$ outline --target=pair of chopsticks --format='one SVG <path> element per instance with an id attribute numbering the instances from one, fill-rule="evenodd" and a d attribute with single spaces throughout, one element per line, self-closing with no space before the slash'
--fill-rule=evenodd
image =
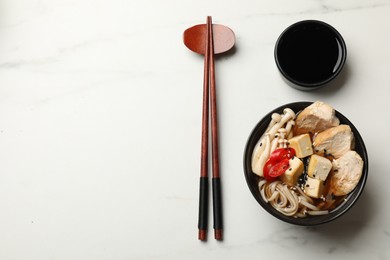
<path id="1" fill-rule="evenodd" d="M 199 240 L 203 241 L 207 240 L 208 216 L 208 185 L 209 187 L 208 172 L 209 120 L 209 101 L 211 105 L 211 123 L 212 145 L 212 180 L 214 228 L 214 236 L 216 240 L 222 240 L 222 212 L 221 185 L 219 171 L 218 139 L 217 118 L 216 95 L 214 60 L 214 42 L 211 16 L 207 16 L 207 29 L 204 64 L 203 100 L 202 125 L 201 165 L 200 178 L 199 214 L 199 219 L 198 226 L 199 232 L 198 236 Z M 209 89 L 210 91 L 210 101 L 209 98 Z"/>

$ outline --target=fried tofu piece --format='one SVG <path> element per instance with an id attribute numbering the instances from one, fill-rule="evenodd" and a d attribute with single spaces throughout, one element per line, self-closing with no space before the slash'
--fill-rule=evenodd
<path id="1" fill-rule="evenodd" d="M 289 146 L 289 147 L 294 149 L 298 158 L 303 158 L 311 155 L 313 152 L 311 139 L 309 134 L 305 134 L 297 136 L 296 136 L 288 140 Z"/>
<path id="2" fill-rule="evenodd" d="M 305 183 L 304 189 L 304 193 L 310 197 L 315 198 L 321 198 L 323 195 L 324 190 L 325 186 L 323 181 L 319 179 L 308 177 L 308 178 Z"/>
<path id="3" fill-rule="evenodd" d="M 290 186 L 294 186 L 296 185 L 299 178 L 303 172 L 304 171 L 304 167 L 303 163 L 300 159 L 295 156 L 293 158 L 289 159 L 289 169 L 285 170 L 287 171 L 279 177 L 281 180 Z"/>
<path id="4" fill-rule="evenodd" d="M 308 169 L 307 171 L 309 176 L 313 178 L 319 179 L 323 181 L 325 181 L 329 173 L 332 168 L 332 162 L 328 159 L 324 157 L 317 155 L 313 154 L 312 156 L 311 154 L 310 160 L 308 165 Z"/>

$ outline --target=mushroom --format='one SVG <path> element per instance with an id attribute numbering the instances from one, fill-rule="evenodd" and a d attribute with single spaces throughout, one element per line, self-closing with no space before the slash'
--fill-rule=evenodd
<path id="1" fill-rule="evenodd" d="M 279 129 L 283 127 L 288 121 L 294 119 L 295 115 L 294 111 L 286 107 L 283 111 L 283 115 L 279 115 L 281 118 L 278 117 L 276 113 L 273 113 L 271 122 L 268 127 L 269 129 L 263 136 L 260 140 L 259 145 L 256 145 L 255 149 L 252 156 L 252 171 L 259 176 L 263 176 L 263 168 L 267 159 L 269 158 L 271 151 L 271 143 L 275 137 L 275 135 Z"/>
<path id="2" fill-rule="evenodd" d="M 287 139 L 289 139 L 293 137 L 293 131 L 290 130 L 292 130 L 292 126 L 296 124 L 295 123 L 294 119 L 290 119 L 287 123 L 285 128 L 287 133 L 286 134 Z"/>
<path id="3" fill-rule="evenodd" d="M 278 148 L 278 144 L 280 139 L 280 135 L 276 134 L 274 138 L 271 143 L 271 153 Z"/>
<path id="4" fill-rule="evenodd" d="M 266 162 L 270 155 L 271 147 L 270 135 L 268 134 L 266 134 L 263 141 L 261 141 L 265 144 L 261 145 L 265 148 L 261 154 L 255 154 L 259 156 L 258 160 L 252 160 L 252 171 L 256 174 L 262 177 L 263 175 L 263 168 Z"/>
<path id="5" fill-rule="evenodd" d="M 271 117 L 271 121 L 267 128 L 265 132 L 266 133 L 277 123 L 281 121 L 282 116 L 281 115 L 277 113 L 273 113 Z"/>
<path id="6" fill-rule="evenodd" d="M 286 132 L 287 132 L 285 128 L 281 128 L 277 131 L 279 132 L 278 148 L 287 148 L 287 140 L 285 138 Z"/>
<path id="7" fill-rule="evenodd" d="M 276 124 L 281 121 L 282 117 L 281 115 L 277 113 L 273 113 L 271 117 L 271 121 L 268 126 L 266 130 L 264 135 L 261 137 L 259 141 L 256 145 L 254 149 L 254 151 L 252 155 L 252 169 L 256 174 L 256 170 L 255 170 L 257 162 L 258 162 L 266 147 L 265 137 L 269 130 Z"/>
<path id="8" fill-rule="evenodd" d="M 274 125 L 268 132 L 272 138 L 272 136 L 274 136 L 277 131 L 286 124 L 289 120 L 294 118 L 295 117 L 295 113 L 291 109 L 287 108 L 283 110 L 284 115 L 283 113 L 281 120 Z"/>

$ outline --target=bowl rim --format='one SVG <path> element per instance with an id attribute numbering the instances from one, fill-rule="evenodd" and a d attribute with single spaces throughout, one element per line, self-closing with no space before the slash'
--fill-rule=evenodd
<path id="1" fill-rule="evenodd" d="M 284 78 L 293 84 L 298 86 L 301 88 L 316 88 L 324 85 L 330 82 L 338 76 L 342 70 L 345 64 L 347 56 L 347 49 L 346 44 L 341 34 L 332 26 L 322 21 L 310 19 L 308 20 L 303 20 L 290 25 L 281 33 L 277 40 L 275 44 L 274 53 L 274 58 L 278 69 Z M 307 24 L 315 24 L 323 26 L 329 29 L 333 32 L 337 39 L 338 39 L 341 46 L 342 55 L 339 67 L 337 69 L 330 77 L 324 80 L 316 82 L 309 83 L 300 81 L 295 79 L 288 74 L 283 68 L 279 59 L 278 50 L 285 34 L 295 28 Z"/>
<path id="2" fill-rule="evenodd" d="M 306 218 L 297 218 L 286 216 L 276 210 L 268 203 L 263 200 L 258 190 L 257 185 L 252 184 L 254 177 L 257 181 L 260 178 L 252 172 L 251 165 L 251 160 L 254 147 L 262 135 L 264 130 L 260 131 L 262 127 L 267 127 L 271 119 L 271 115 L 276 112 L 281 113 L 286 108 L 291 108 L 296 113 L 315 102 L 307 101 L 299 101 L 285 104 L 274 109 L 261 118 L 252 130 L 247 140 L 245 147 L 243 159 L 244 173 L 248 187 L 256 201 L 269 213 L 280 220 L 291 224 L 303 226 L 313 226 L 328 223 L 340 217 L 352 208 L 363 192 L 368 176 L 368 170 L 369 162 L 366 147 L 360 134 L 354 125 L 342 114 L 335 109 L 336 116 L 339 118 L 342 123 L 350 126 L 354 136 L 356 145 L 355 149 L 363 159 L 364 163 L 362 175 L 356 188 L 346 196 L 346 200 L 328 214 L 320 216 L 310 216 Z M 295 109 L 291 107 L 299 107 L 299 110 Z"/>

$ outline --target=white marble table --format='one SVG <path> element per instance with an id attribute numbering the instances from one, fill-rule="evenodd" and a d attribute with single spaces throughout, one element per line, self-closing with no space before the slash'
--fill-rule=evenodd
<path id="1" fill-rule="evenodd" d="M 390 118 L 388 113 L 390 62 L 390 2 L 385 0 L 307 1 L 203 1 L 3 0 L 0 7 L 0 260 L 81 259 L 304 259 L 390 259 L 390 187 L 389 160 Z M 251 129 L 264 114 L 278 106 L 289 102 L 324 100 L 347 116 L 359 130 L 365 141 L 370 159 L 369 176 L 365 191 L 356 205 L 343 217 L 326 225 L 309 228 L 290 225 L 273 218 L 257 204 L 246 185 L 242 164 L 244 146 Z M 225 232 L 224 242 L 215 242 L 210 233 L 207 244 L 197 240 L 198 189 L 200 154 L 203 57 L 189 52 L 182 42 L 182 33 L 188 27 L 205 21 L 207 15 L 212 15 L 214 22 L 227 25 L 236 32 L 237 43 L 233 54 L 216 59 L 220 134 L 220 152 Z M 333 87 L 312 92 L 302 92 L 288 87 L 278 73 L 273 57 L 274 44 L 280 33 L 290 24 L 305 19 L 322 20 L 334 26 L 344 37 L 348 50 L 347 65 Z"/>

